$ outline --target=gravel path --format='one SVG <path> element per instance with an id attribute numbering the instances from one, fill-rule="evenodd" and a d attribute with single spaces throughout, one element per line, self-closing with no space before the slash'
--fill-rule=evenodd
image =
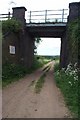
<path id="1" fill-rule="evenodd" d="M 42 68 L 29 75 L 27 75 L 22 79 L 21 80 L 14 83 L 13 83 L 7 87 L 3 89 L 3 105 L 2 103 L 3 109 L 2 107 L 3 114 L 3 118 L 70 118 L 70 114 L 68 109 L 65 105 L 63 97 L 60 91 L 56 86 L 53 76 L 53 63 L 50 63 L 51 67 L 51 68 L 48 72 L 45 78 L 45 82 L 42 88 L 40 93 L 39 94 L 35 93 L 33 84 L 31 86 L 32 81 L 38 80 L 43 73 Z"/>

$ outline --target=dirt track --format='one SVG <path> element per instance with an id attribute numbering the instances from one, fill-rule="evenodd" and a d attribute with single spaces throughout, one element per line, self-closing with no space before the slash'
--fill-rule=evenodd
<path id="1" fill-rule="evenodd" d="M 28 75 L 24 78 L 17 82 L 13 83 L 7 87 L 3 89 L 3 118 L 70 118 L 70 114 L 66 106 L 65 105 L 63 97 L 60 91 L 56 86 L 53 76 L 53 63 L 51 63 L 51 68 L 47 74 L 44 85 L 40 93 L 41 94 L 36 94 L 33 86 L 31 86 L 32 81 L 37 80 L 39 79 L 43 72 L 42 73 L 42 69 L 40 69 L 29 75 Z"/>

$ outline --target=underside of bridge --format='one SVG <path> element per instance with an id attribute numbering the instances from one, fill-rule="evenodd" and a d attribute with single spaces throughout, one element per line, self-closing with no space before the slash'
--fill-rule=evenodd
<path id="1" fill-rule="evenodd" d="M 32 24 L 26 24 L 26 28 L 33 37 L 50 37 L 59 38 L 63 37 L 63 33 L 65 32 L 66 28 L 66 23 L 53 23 L 55 24 L 50 23 L 46 24 L 48 23 L 43 24 L 39 23 L 36 24 L 34 23 Z"/>

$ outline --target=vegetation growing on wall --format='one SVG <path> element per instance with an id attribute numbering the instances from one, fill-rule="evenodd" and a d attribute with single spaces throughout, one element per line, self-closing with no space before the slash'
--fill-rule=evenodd
<path id="1" fill-rule="evenodd" d="M 9 20 L 2 21 L 2 27 L 3 33 L 8 32 L 8 31 L 11 32 L 19 32 L 22 28 L 22 27 L 21 23 L 17 20 L 12 18 L 13 19 L 7 19 Z"/>
<path id="2" fill-rule="evenodd" d="M 69 37 L 68 35 L 69 45 L 69 50 L 70 48 L 69 57 L 69 61 L 74 64 L 76 63 L 74 62 L 78 62 L 78 54 L 80 58 L 80 52 L 78 50 L 80 50 L 80 43 L 79 45 L 80 41 L 80 19 L 76 19 L 78 20 L 73 21 L 68 24 L 68 33 Z M 78 48 L 79 46 L 79 49 Z"/>

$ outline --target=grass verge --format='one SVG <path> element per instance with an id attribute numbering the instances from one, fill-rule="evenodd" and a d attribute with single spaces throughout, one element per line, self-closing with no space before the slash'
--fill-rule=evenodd
<path id="1" fill-rule="evenodd" d="M 41 67 L 48 62 L 44 60 L 46 59 L 41 59 L 37 60 L 35 57 L 32 67 L 28 69 L 25 67 L 21 65 L 6 63 L 6 64 L 2 66 L 2 87 L 4 87 L 13 82 L 17 81 L 21 78 L 25 76 L 26 74 L 30 74 L 31 73 L 37 69 Z"/>
<path id="2" fill-rule="evenodd" d="M 66 104 L 69 108 L 71 112 L 72 116 L 77 118 L 78 116 L 78 83 L 77 79 L 73 79 L 76 78 L 76 75 L 75 77 L 73 73 L 72 75 L 72 70 L 70 71 L 69 67 L 66 71 L 65 73 L 65 70 L 60 70 L 59 72 L 59 64 L 57 64 L 59 63 L 55 64 L 54 69 L 54 75 L 57 86 L 61 89 L 62 93 L 63 93 Z M 73 72 L 75 73 L 75 71 Z"/>
<path id="3" fill-rule="evenodd" d="M 4 87 L 11 83 L 16 81 L 25 76 L 26 74 L 27 72 L 28 74 L 28 70 L 24 67 L 20 65 L 12 64 L 5 63 L 7 64 L 3 65 L 2 70 L 2 87 Z"/>

